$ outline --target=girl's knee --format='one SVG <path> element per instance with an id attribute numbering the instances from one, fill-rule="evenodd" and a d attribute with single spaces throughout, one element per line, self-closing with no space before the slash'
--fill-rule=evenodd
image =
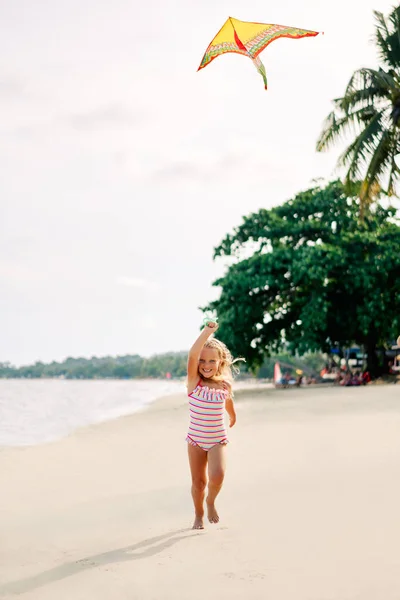
<path id="1" fill-rule="evenodd" d="M 206 486 L 207 483 L 205 479 L 201 478 L 194 478 L 192 481 L 193 488 L 197 491 L 199 492 L 203 492 L 205 490 Z"/>
<path id="2" fill-rule="evenodd" d="M 216 470 L 210 474 L 209 484 L 216 486 L 218 486 L 222 485 L 224 478 L 224 472 L 221 468 L 221 470 Z"/>

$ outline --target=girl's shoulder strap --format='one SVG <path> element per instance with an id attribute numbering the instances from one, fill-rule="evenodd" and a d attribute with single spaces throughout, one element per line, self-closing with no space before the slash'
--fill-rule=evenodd
<path id="1" fill-rule="evenodd" d="M 190 393 L 190 394 L 188 393 L 189 397 L 198 387 L 203 387 L 201 381 L 201 379 L 199 379 L 197 383 L 194 387 Z M 189 385 L 188 386 L 189 388 Z"/>

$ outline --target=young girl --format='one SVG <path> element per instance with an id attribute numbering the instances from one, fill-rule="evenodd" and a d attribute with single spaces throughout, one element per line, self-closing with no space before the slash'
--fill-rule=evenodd
<path id="1" fill-rule="evenodd" d="M 187 437 L 189 458 L 192 480 L 192 494 L 195 511 L 195 518 L 193 529 L 204 529 L 204 508 L 205 490 L 207 483 L 207 466 L 208 468 L 208 491 L 206 500 L 207 514 L 210 523 L 219 523 L 219 516 L 215 507 L 215 500 L 222 487 L 225 471 L 225 447 L 228 442 L 224 421 L 224 408 L 227 412 L 230 420 L 229 426 L 232 427 L 237 420 L 233 400 L 231 383 L 233 378 L 231 368 L 234 362 L 228 348 L 220 341 L 210 336 L 219 328 L 215 322 L 209 321 L 190 350 L 188 360 L 188 390 L 190 414 L 190 423 Z"/>

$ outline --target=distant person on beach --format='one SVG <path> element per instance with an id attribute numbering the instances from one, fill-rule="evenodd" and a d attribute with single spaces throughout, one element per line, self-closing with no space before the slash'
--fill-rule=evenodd
<path id="1" fill-rule="evenodd" d="M 215 338 L 211 338 L 218 328 L 217 323 L 209 320 L 190 350 L 188 358 L 188 375 L 187 380 L 190 414 L 190 423 L 187 437 L 189 458 L 192 480 L 192 495 L 195 512 L 194 529 L 204 529 L 204 501 L 206 501 L 208 520 L 212 523 L 219 523 L 219 516 L 215 506 L 215 500 L 221 489 L 225 473 L 225 447 L 228 442 L 224 419 L 224 410 L 228 412 L 230 428 L 236 423 L 236 417 L 232 389 L 232 366 L 235 361 L 225 344 Z M 207 469 L 208 471 L 208 485 L 207 498 L 204 497 L 207 484 Z"/>

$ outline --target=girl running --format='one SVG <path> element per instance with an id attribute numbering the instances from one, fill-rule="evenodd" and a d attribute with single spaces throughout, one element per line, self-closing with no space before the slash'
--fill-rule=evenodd
<path id="1" fill-rule="evenodd" d="M 190 350 L 188 360 L 188 391 L 190 414 L 190 423 L 187 437 L 189 458 L 192 480 L 191 489 L 195 512 L 195 518 L 193 529 L 204 529 L 204 504 L 208 473 L 208 488 L 206 502 L 208 520 L 212 523 L 219 523 L 219 516 L 215 506 L 215 500 L 221 489 L 225 472 L 225 447 L 228 442 L 224 419 L 224 410 L 228 412 L 230 428 L 237 422 L 232 391 L 232 366 L 235 361 L 225 344 L 211 336 L 215 333 L 218 327 L 217 322 L 209 321 Z"/>

